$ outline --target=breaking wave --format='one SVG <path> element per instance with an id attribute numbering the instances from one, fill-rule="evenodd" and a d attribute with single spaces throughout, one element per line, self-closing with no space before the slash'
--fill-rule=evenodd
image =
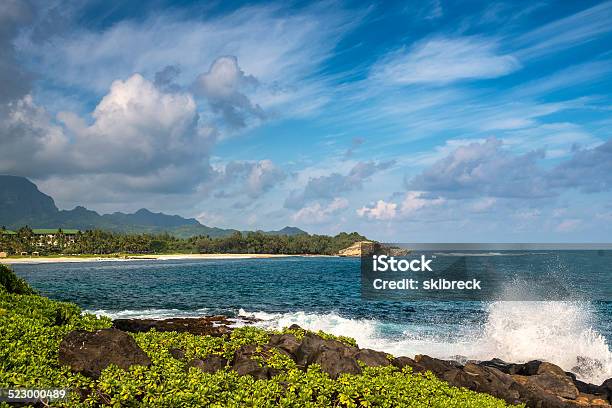
<path id="1" fill-rule="evenodd" d="M 295 323 L 306 329 L 353 337 L 360 346 L 384 351 L 396 355 L 406 355 L 425 354 L 439 358 L 464 360 L 485 360 L 496 358 L 516 363 L 538 359 L 554 363 L 566 370 L 574 372 L 582 380 L 597 384 L 612 376 L 612 353 L 606 339 L 594 329 L 594 316 L 588 304 L 576 302 L 501 302 L 486 304 L 486 318 L 481 324 L 467 330 L 456 330 L 456 337 L 446 331 L 437 333 L 433 327 L 390 324 L 375 320 L 346 318 L 334 313 L 319 314 L 302 312 L 283 313 L 249 312 L 240 309 L 239 315 L 261 319 L 258 325 L 265 328 L 279 329 Z"/>

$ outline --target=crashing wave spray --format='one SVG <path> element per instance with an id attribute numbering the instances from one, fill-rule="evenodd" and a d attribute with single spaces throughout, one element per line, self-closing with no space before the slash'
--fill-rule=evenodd
<path id="1" fill-rule="evenodd" d="M 268 328 L 280 329 L 295 323 L 306 329 L 353 337 L 360 346 L 384 351 L 398 356 L 403 355 L 427 354 L 434 357 L 446 359 L 484 360 L 497 358 L 516 363 L 538 359 L 557 364 L 565 370 L 574 372 L 583 381 L 599 384 L 612 376 L 612 353 L 604 337 L 594 330 L 594 314 L 589 304 L 580 302 L 537 302 L 499 301 L 486 305 L 487 317 L 481 326 L 475 326 L 461 332 L 450 329 L 459 335 L 449 335 L 447 326 L 443 331 L 435 330 L 436 323 L 417 326 L 404 325 L 394 328 L 403 334 L 396 336 L 387 335 L 390 324 L 368 319 L 349 319 L 334 313 L 322 314 L 299 312 L 273 314 L 262 312 L 251 313 L 241 310 L 239 315 L 255 317 L 262 320 L 258 325 Z"/>
<path id="2" fill-rule="evenodd" d="M 564 369 L 575 373 L 584 380 L 597 384 L 612 376 L 612 353 L 604 337 L 595 330 L 595 315 L 590 304 L 583 302 L 565 302 L 557 301 L 537 302 L 499 301 L 487 305 L 487 317 L 481 336 L 475 339 L 475 346 L 479 346 L 480 350 L 475 358 L 486 358 L 497 357 L 510 362 L 523 362 L 536 359 L 548 361 L 558 365 Z"/>

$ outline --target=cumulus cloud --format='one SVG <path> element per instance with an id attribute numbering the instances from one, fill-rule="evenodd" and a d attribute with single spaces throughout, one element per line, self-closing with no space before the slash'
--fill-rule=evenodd
<path id="1" fill-rule="evenodd" d="M 14 43 L 15 37 L 17 36 L 19 27 L 30 20 L 31 20 L 33 11 L 27 1 L 11 0 L 5 0 L 0 8 L 0 105 L 17 100 L 25 96 L 29 92 L 32 76 L 20 67 Z"/>
<path id="2" fill-rule="evenodd" d="M 179 65 L 167 65 L 161 70 L 155 73 L 154 78 L 154 83 L 157 88 L 166 92 L 176 92 L 180 90 L 180 86 L 176 83 L 176 79 L 177 79 L 181 71 Z"/>
<path id="3" fill-rule="evenodd" d="M 356 210 L 356 213 L 361 217 L 365 217 L 369 219 L 380 220 L 390 220 L 395 218 L 397 213 L 397 203 L 387 202 L 383 200 L 378 200 L 375 204 L 369 207 L 365 206 Z"/>
<path id="4" fill-rule="evenodd" d="M 319 202 L 316 202 L 310 205 L 303 207 L 294 214 L 292 216 L 293 221 L 305 224 L 319 224 L 326 223 L 332 220 L 332 218 L 336 216 L 348 207 L 348 201 L 344 198 L 337 197 L 330 203 L 326 205 Z"/>
<path id="5" fill-rule="evenodd" d="M 512 56 L 500 53 L 496 41 L 490 39 L 478 37 L 433 37 L 418 42 L 410 48 L 397 51 L 376 64 L 371 73 L 372 78 L 388 83 L 403 84 L 417 84 L 424 83 L 443 84 L 463 80 L 486 78 L 494 78 L 506 75 L 520 67 L 518 60 Z"/>
<path id="6" fill-rule="evenodd" d="M 303 207 L 305 203 L 319 199 L 325 199 L 330 200 L 338 196 L 336 194 L 361 189 L 363 186 L 363 182 L 367 180 L 376 173 L 390 168 L 395 162 L 393 161 L 379 162 L 369 161 L 367 162 L 359 162 L 352 167 L 348 174 L 333 173 L 325 176 L 310 178 L 303 190 L 296 190 L 292 191 L 285 201 L 285 208 L 298 208 Z"/>
<path id="7" fill-rule="evenodd" d="M 524 153 L 517 153 L 510 149 L 500 139 L 490 138 L 485 140 L 468 143 L 457 147 L 405 183 L 408 189 L 424 191 L 431 195 L 457 199 L 470 198 L 483 198 L 482 202 L 475 205 L 474 210 L 479 211 L 487 209 L 495 203 L 496 198 L 538 199 L 557 196 L 569 189 L 577 189 L 586 193 L 610 191 L 612 187 L 612 140 L 590 148 L 575 148 L 572 155 L 549 169 L 540 163 L 545 156 L 545 149 Z"/>
<path id="8" fill-rule="evenodd" d="M 477 196 L 527 198 L 540 198 L 553 195 L 549 189 L 549 181 L 538 165 L 538 161 L 545 157 L 544 151 L 540 150 L 518 155 L 503 147 L 503 142 L 495 138 L 490 138 L 482 142 L 476 142 L 456 148 L 445 157 L 439 160 L 406 183 L 408 189 L 432 192 L 455 198 Z"/>
<path id="9" fill-rule="evenodd" d="M 21 37 L 20 50 L 24 60 L 44 71 L 45 76 L 56 85 L 97 94 L 105 91 L 116 78 L 124 78 L 137 71 L 149 79 L 166 66 L 180 64 L 181 70 L 179 85 L 186 86 L 202 73 L 204 68 L 211 65 L 211 75 L 215 75 L 215 68 L 221 68 L 223 62 L 232 69 L 229 59 L 236 58 L 240 63 L 240 70 L 255 78 L 261 83 L 255 95 L 248 95 L 254 109 L 259 105 L 266 112 L 281 110 L 286 115 L 320 106 L 323 100 L 327 100 L 325 84 L 312 76 L 342 38 L 359 20 L 363 12 L 353 10 L 350 14 L 340 8 L 331 8 L 318 3 L 287 12 L 286 8 L 275 5 L 244 6 L 230 12 L 203 16 L 199 7 L 197 13 L 189 13 L 189 6 L 182 8 L 180 12 L 151 13 L 141 19 L 124 19 L 101 29 L 73 25 L 69 34 L 60 39 L 47 37 L 45 41 L 34 41 L 30 32 L 26 30 Z"/>
<path id="10" fill-rule="evenodd" d="M 61 112 L 56 120 L 28 96 L 10 105 L 9 119 L 3 123 L 0 135 L 3 147 L 13 155 L 0 157 L 0 170 L 9 173 L 41 178 L 60 174 L 71 175 L 92 175 L 111 174 L 124 176 L 115 181 L 117 186 L 146 191 L 175 192 L 179 190 L 191 190 L 211 175 L 211 169 L 208 163 L 209 151 L 217 137 L 214 129 L 200 123 L 195 102 L 191 95 L 184 93 L 165 93 L 156 88 L 154 84 L 136 73 L 127 79 L 114 81 L 109 91 L 101 100 L 91 114 L 91 123 L 74 113 Z M 27 151 L 31 160 L 21 160 Z"/>
<path id="11" fill-rule="evenodd" d="M 438 197 L 428 197 L 424 192 L 418 191 L 407 191 L 399 204 L 394 202 L 389 201 L 379 200 L 372 205 L 363 207 L 357 210 L 357 215 L 372 220 L 383 220 L 404 219 L 408 217 L 413 217 L 420 214 L 424 211 L 438 207 L 446 203 L 445 199 Z"/>
<path id="12" fill-rule="evenodd" d="M 217 182 L 219 187 L 224 189 L 215 195 L 219 198 L 228 198 L 244 194 L 251 198 L 257 198 L 281 183 L 285 180 L 287 176 L 285 172 L 270 160 L 263 160 L 259 161 L 233 161 L 226 164 L 224 168 L 220 170 Z M 232 190 L 235 185 L 237 186 Z"/>
<path id="13" fill-rule="evenodd" d="M 236 56 L 222 56 L 213 62 L 208 72 L 200 75 L 196 81 L 196 91 L 207 99 L 213 111 L 221 115 L 228 126 L 233 127 L 245 127 L 248 117 L 264 118 L 264 111 L 259 105 L 255 104 L 246 96 L 246 92 L 258 86 L 258 80 L 253 76 L 245 74 L 239 66 Z"/>
<path id="14" fill-rule="evenodd" d="M 407 191 L 401 204 L 400 211 L 402 215 L 410 215 L 415 213 L 423 209 L 436 206 L 439 206 L 445 203 L 447 201 L 445 199 L 438 197 L 427 197 L 423 192 L 419 191 Z"/>
<path id="15" fill-rule="evenodd" d="M 553 173 L 554 177 L 551 182 L 556 186 L 561 187 L 579 187 L 583 192 L 592 193 L 604 191 L 608 191 L 612 189 L 612 139 L 600 145 L 590 149 L 580 149 L 576 150 L 570 159 L 558 165 Z"/>

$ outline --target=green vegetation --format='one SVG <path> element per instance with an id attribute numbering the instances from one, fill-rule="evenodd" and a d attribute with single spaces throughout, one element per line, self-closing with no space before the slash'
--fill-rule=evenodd
<path id="1" fill-rule="evenodd" d="M 54 402 L 54 406 L 73 407 L 92 407 L 107 404 L 112 406 L 199 407 L 203 406 L 230 407 L 269 407 L 273 406 L 302 407 L 505 407 L 505 403 L 488 395 L 452 387 L 430 374 L 413 374 L 408 367 L 402 371 L 392 367 L 378 368 L 365 367 L 361 375 L 343 375 L 334 381 L 315 364 L 305 372 L 297 368 L 292 360 L 280 354 L 272 356 L 266 363 L 282 371 L 270 380 L 256 380 L 249 376 L 240 376 L 228 369 L 212 374 L 205 373 L 188 365 L 190 359 L 215 354 L 230 358 L 239 347 L 246 344 L 266 344 L 271 333 L 254 327 L 240 328 L 223 337 L 197 336 L 184 333 L 151 331 L 132 335 L 138 344 L 152 359 L 151 367 L 135 366 L 126 371 L 110 365 L 97 381 L 73 372 L 58 363 L 58 348 L 62 338 L 71 331 L 77 329 L 94 330 L 111 326 L 111 320 L 82 313 L 74 304 L 53 301 L 35 294 L 24 294 L 23 287 L 0 286 L 0 387 L 70 388 L 81 392 L 72 392 L 67 400 Z M 7 268 L 0 265 L 0 282 L 15 282 L 18 278 Z M 181 360 L 174 359 L 168 351 L 172 348 L 181 348 L 187 356 Z M 351 343 L 353 339 L 341 338 L 339 340 Z M 300 337 L 303 331 L 290 331 Z"/>
<path id="2" fill-rule="evenodd" d="M 52 240 L 45 236 L 39 237 L 29 227 L 23 227 L 14 234 L 0 234 L 0 251 L 5 251 L 11 254 L 19 254 L 23 252 L 30 254 L 35 251 L 42 255 L 65 254 L 75 255 L 84 254 L 94 254 L 98 255 L 122 253 L 127 254 L 193 253 L 251 253 L 274 254 L 318 254 L 331 255 L 352 244 L 366 238 L 356 233 L 341 233 L 333 237 L 321 235 L 298 234 L 294 235 L 272 235 L 262 232 L 235 233 L 229 236 L 213 238 L 206 236 L 199 236 L 188 238 L 178 238 L 169 234 L 123 234 L 97 230 L 81 232 L 69 236 L 61 229 Z"/>

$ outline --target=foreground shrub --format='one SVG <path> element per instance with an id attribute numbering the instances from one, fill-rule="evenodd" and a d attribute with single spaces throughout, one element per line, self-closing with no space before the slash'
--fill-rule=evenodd
<path id="1" fill-rule="evenodd" d="M 4 265 L 0 264 L 0 291 L 5 291 L 9 293 L 20 294 L 33 294 L 36 292 L 31 288 L 26 281 L 20 278 L 8 267 Z"/>

